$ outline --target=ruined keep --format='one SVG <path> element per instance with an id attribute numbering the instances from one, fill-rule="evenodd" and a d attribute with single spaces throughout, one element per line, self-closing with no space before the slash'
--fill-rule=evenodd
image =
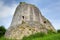
<path id="1" fill-rule="evenodd" d="M 17 7 L 14 14 L 11 24 L 7 31 L 6 30 L 5 37 L 8 38 L 17 39 L 21 39 L 25 36 L 29 36 L 30 35 L 38 32 L 42 32 L 47 33 L 48 29 L 49 30 L 55 31 L 54 27 L 52 25 L 49 20 L 44 17 L 41 13 L 39 9 L 34 5 L 23 2 L 20 2 L 20 3 Z"/>

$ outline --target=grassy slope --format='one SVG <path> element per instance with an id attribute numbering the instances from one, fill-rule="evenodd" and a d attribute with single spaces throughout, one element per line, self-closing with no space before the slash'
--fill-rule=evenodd
<path id="1" fill-rule="evenodd" d="M 39 38 L 35 38 L 31 40 L 60 40 L 60 34 L 52 34 L 54 35 L 49 35 L 45 37 Z"/>
<path id="2" fill-rule="evenodd" d="M 44 37 L 32 37 L 34 36 L 28 37 L 26 37 L 22 40 L 60 40 L 60 33 L 56 34 L 45 35 Z"/>
<path id="3" fill-rule="evenodd" d="M 32 35 L 28 37 L 23 38 L 23 40 L 60 40 L 60 33 L 56 34 L 52 34 L 43 36 L 42 34 L 42 38 L 39 34 Z M 1 37 L 0 40 L 9 40 L 3 37 Z"/>

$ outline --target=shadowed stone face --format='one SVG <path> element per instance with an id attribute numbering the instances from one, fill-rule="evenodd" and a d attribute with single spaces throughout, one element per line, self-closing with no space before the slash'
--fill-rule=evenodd
<path id="1" fill-rule="evenodd" d="M 26 2 L 21 2 L 17 7 L 12 20 L 10 27 L 6 32 L 5 35 L 6 38 L 10 38 L 14 39 L 14 38 L 18 39 L 22 39 L 24 36 L 28 36 L 35 33 L 40 32 L 48 33 L 46 32 L 49 30 L 55 31 L 55 30 L 50 22 L 43 16 L 42 15 L 38 8 L 34 5 L 25 3 Z"/>

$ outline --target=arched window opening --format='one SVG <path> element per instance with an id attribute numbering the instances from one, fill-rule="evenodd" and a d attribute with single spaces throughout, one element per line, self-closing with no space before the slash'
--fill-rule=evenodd
<path id="1" fill-rule="evenodd" d="M 24 19 L 24 16 L 21 17 Z"/>
<path id="2" fill-rule="evenodd" d="M 46 21 L 43 22 L 46 23 Z"/>

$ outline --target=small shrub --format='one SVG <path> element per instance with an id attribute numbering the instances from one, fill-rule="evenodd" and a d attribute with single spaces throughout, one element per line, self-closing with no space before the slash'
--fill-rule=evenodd
<path id="1" fill-rule="evenodd" d="M 20 4 L 25 4 L 25 2 L 20 2 Z"/>
<path id="2" fill-rule="evenodd" d="M 4 35 L 6 31 L 5 27 L 4 26 L 0 26 L 0 37 L 4 36 Z"/>
<path id="3" fill-rule="evenodd" d="M 60 33 L 60 30 L 57 30 L 58 33 Z"/>
<path id="4" fill-rule="evenodd" d="M 23 24 L 26 22 L 22 21 L 22 25 Z"/>

